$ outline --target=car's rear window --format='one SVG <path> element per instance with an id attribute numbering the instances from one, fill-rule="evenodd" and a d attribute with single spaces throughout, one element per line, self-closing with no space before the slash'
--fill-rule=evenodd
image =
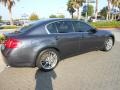
<path id="1" fill-rule="evenodd" d="M 55 23 L 52 23 L 48 25 L 47 28 L 48 29 L 50 33 L 57 33 L 57 31 Z"/>
<path id="2" fill-rule="evenodd" d="M 41 23 L 45 20 L 40 20 L 38 21 L 32 22 L 24 26 L 17 31 L 21 32 L 25 32 L 34 28 L 38 26 L 39 24 L 40 26 L 40 22 Z"/>

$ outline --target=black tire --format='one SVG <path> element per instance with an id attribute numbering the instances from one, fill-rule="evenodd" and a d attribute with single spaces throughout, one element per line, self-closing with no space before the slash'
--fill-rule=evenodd
<path id="1" fill-rule="evenodd" d="M 112 49 L 113 45 L 114 41 L 113 43 L 113 38 L 111 37 L 109 37 L 105 40 L 104 45 L 103 51 L 110 51 Z M 108 48 L 108 43 L 107 45 L 108 42 L 112 44 L 109 46 L 112 46 Z"/>
<path id="2" fill-rule="evenodd" d="M 49 71 L 53 70 L 57 65 L 59 61 L 60 57 L 59 59 L 59 55 L 58 51 L 57 51 L 54 49 L 44 49 L 46 50 L 42 50 L 39 54 L 37 58 L 36 65 L 39 69 L 46 72 Z M 42 56 L 46 53 L 49 52 L 51 52 L 55 54 L 56 54 L 57 58 L 58 59 L 54 59 L 58 61 L 55 61 L 55 65 L 53 67 L 49 68 L 44 68 L 42 64 Z M 48 64 L 47 60 L 46 63 Z M 45 60 L 44 59 L 44 61 L 45 61 Z"/>

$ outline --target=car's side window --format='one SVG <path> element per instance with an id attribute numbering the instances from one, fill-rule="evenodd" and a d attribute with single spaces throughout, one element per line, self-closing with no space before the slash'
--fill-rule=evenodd
<path id="1" fill-rule="evenodd" d="M 75 30 L 75 32 L 89 32 L 91 28 L 92 27 L 83 22 L 78 21 L 74 21 L 72 22 Z"/>
<path id="2" fill-rule="evenodd" d="M 57 31 L 55 23 L 52 23 L 48 25 L 47 28 L 50 33 L 57 33 Z"/>
<path id="3" fill-rule="evenodd" d="M 59 33 L 65 33 L 74 32 L 73 28 L 72 23 L 71 21 L 58 21 L 60 22 L 56 22 L 56 25 Z"/>

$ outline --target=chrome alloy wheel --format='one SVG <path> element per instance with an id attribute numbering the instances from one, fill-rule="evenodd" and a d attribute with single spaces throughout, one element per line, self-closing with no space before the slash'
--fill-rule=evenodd
<path id="1" fill-rule="evenodd" d="M 108 51 L 112 48 L 113 44 L 113 42 L 112 38 L 110 38 L 106 40 L 105 45 L 106 50 Z"/>
<path id="2" fill-rule="evenodd" d="M 48 51 L 44 52 L 41 56 L 41 58 L 40 63 L 42 68 L 45 69 L 51 69 L 55 67 L 57 63 L 58 59 L 58 58 L 57 54 L 53 51 Z"/>

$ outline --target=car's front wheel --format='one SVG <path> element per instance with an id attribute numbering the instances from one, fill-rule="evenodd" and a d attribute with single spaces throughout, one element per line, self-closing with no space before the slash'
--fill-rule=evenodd
<path id="1" fill-rule="evenodd" d="M 46 49 L 41 52 L 40 53 L 38 56 L 36 64 L 37 64 L 37 67 L 43 71 L 49 71 L 55 68 L 59 61 L 59 53 L 54 49 Z"/>
<path id="2" fill-rule="evenodd" d="M 108 51 L 112 49 L 113 45 L 113 41 L 112 37 L 109 37 L 105 40 L 104 45 L 104 49 L 102 50 L 107 51 Z"/>

